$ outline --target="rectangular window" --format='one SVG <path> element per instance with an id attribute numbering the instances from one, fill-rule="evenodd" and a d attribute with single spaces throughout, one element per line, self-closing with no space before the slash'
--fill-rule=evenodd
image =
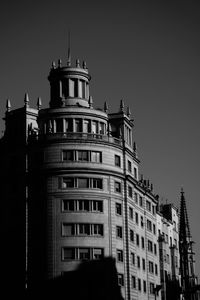
<path id="1" fill-rule="evenodd" d="M 152 222 L 151 221 L 147 219 L 147 229 L 150 231 L 152 231 Z"/>
<path id="2" fill-rule="evenodd" d="M 65 161 L 73 161 L 74 159 L 73 155 L 73 151 L 71 150 L 63 150 L 62 160 Z"/>
<path id="3" fill-rule="evenodd" d="M 154 223 L 153 226 L 153 233 L 156 234 L 156 227 Z"/>
<path id="4" fill-rule="evenodd" d="M 135 255 L 132 251 L 131 253 L 131 261 L 132 265 L 135 265 Z"/>
<path id="5" fill-rule="evenodd" d="M 141 217 L 141 226 L 143 229 L 144 225 L 144 220 L 142 215 Z"/>
<path id="6" fill-rule="evenodd" d="M 132 166 L 131 161 L 128 160 L 128 170 L 131 174 L 132 170 Z"/>
<path id="7" fill-rule="evenodd" d="M 102 189 L 102 179 L 97 178 L 93 178 L 95 179 L 92 179 L 92 188 L 101 189 Z"/>
<path id="8" fill-rule="evenodd" d="M 104 249 L 102 248 L 75 248 L 65 247 L 63 248 L 62 249 L 62 260 L 84 260 L 95 259 L 99 259 L 103 258 L 104 254 Z"/>
<path id="9" fill-rule="evenodd" d="M 74 97 L 75 83 L 76 82 L 72 79 L 69 79 L 69 97 Z"/>
<path id="10" fill-rule="evenodd" d="M 138 278 L 138 290 L 141 291 L 141 279 Z"/>
<path id="11" fill-rule="evenodd" d="M 63 177 L 62 180 L 62 188 L 73 188 L 74 186 L 74 178 L 67 177 Z"/>
<path id="12" fill-rule="evenodd" d="M 119 166 L 121 166 L 121 159 L 119 155 L 115 155 L 115 166 L 121 167 Z"/>
<path id="13" fill-rule="evenodd" d="M 138 213 L 136 211 L 135 216 L 135 222 L 138 226 L 139 220 Z"/>
<path id="14" fill-rule="evenodd" d="M 138 194 L 136 193 L 134 193 L 135 203 L 138 204 Z"/>
<path id="15" fill-rule="evenodd" d="M 79 80 L 79 97 L 81 98 L 85 98 L 85 82 L 83 80 Z"/>
<path id="16" fill-rule="evenodd" d="M 80 188 L 89 188 L 89 178 L 77 178 L 77 187 Z"/>
<path id="17" fill-rule="evenodd" d="M 124 275 L 119 273 L 118 274 L 118 285 L 120 286 L 124 286 Z"/>
<path id="18" fill-rule="evenodd" d="M 134 242 L 134 231 L 130 229 L 130 241 Z"/>
<path id="19" fill-rule="evenodd" d="M 96 121 L 92 121 L 92 133 L 96 134 L 97 132 L 98 134 L 98 123 Z"/>
<path id="20" fill-rule="evenodd" d="M 135 289 L 136 289 L 136 277 L 135 276 L 131 276 L 132 288 Z"/>
<path id="21" fill-rule="evenodd" d="M 91 231 L 92 235 L 99 236 L 103 236 L 103 224 L 91 224 Z"/>
<path id="22" fill-rule="evenodd" d="M 93 256 L 92 259 L 98 260 L 103 258 L 104 254 L 104 252 L 102 248 L 94 248 L 93 250 L 93 254 L 92 252 Z"/>
<path id="23" fill-rule="evenodd" d="M 103 212 L 103 201 L 99 200 L 95 200 L 93 201 L 92 202 L 92 210 L 95 212 Z"/>
<path id="24" fill-rule="evenodd" d="M 77 150 L 77 160 L 80 161 L 88 161 L 89 160 L 88 151 L 83 150 L 79 150 L 78 152 Z"/>
<path id="25" fill-rule="evenodd" d="M 102 162 L 102 153 L 98 151 L 91 151 L 91 162 L 100 163 Z"/>
<path id="26" fill-rule="evenodd" d="M 152 205 L 152 212 L 154 216 L 156 211 L 156 206 Z"/>
<path id="27" fill-rule="evenodd" d="M 75 235 L 75 224 L 65 223 L 63 223 L 62 226 L 62 236 L 71 236 Z"/>
<path id="28" fill-rule="evenodd" d="M 58 133 L 63 132 L 63 119 L 59 118 L 61 119 L 57 119 L 56 122 L 56 132 Z"/>
<path id="29" fill-rule="evenodd" d="M 121 250 L 117 249 L 117 261 L 119 262 L 123 262 L 123 250 Z"/>
<path id="30" fill-rule="evenodd" d="M 141 237 L 142 250 L 143 249 L 145 248 L 145 242 L 144 237 Z"/>
<path id="31" fill-rule="evenodd" d="M 151 211 L 151 204 L 147 199 L 146 204 L 146 208 L 150 213 Z"/>
<path id="32" fill-rule="evenodd" d="M 66 132 L 72 132 L 73 130 L 73 119 L 65 119 L 65 122 Z"/>
<path id="33" fill-rule="evenodd" d="M 144 258 L 142 258 L 142 267 L 145 272 L 146 267 L 146 263 Z"/>
<path id="34" fill-rule="evenodd" d="M 133 219 L 133 208 L 129 207 L 129 215 L 130 219 Z"/>
<path id="35" fill-rule="evenodd" d="M 156 263 L 155 266 L 155 274 L 158 275 L 158 267 Z"/>
<path id="36" fill-rule="evenodd" d="M 90 125 L 89 120 L 83 120 L 83 132 L 85 133 L 89 133 L 90 131 Z"/>
<path id="37" fill-rule="evenodd" d="M 99 127 L 99 133 L 103 135 L 105 132 L 104 127 L 105 129 L 105 127 L 104 123 L 100 122 Z"/>
<path id="38" fill-rule="evenodd" d="M 157 246 L 158 245 L 154 244 L 154 254 L 157 255 Z"/>
<path id="39" fill-rule="evenodd" d="M 81 235 L 91 235 L 90 228 L 90 224 L 88 224 L 80 223 L 78 227 L 78 234 Z"/>
<path id="40" fill-rule="evenodd" d="M 80 211 L 89 211 L 90 209 L 90 202 L 87 200 L 78 200 L 77 203 L 77 210 Z"/>
<path id="41" fill-rule="evenodd" d="M 122 205 L 120 203 L 116 203 L 116 214 L 118 215 L 122 215 Z"/>
<path id="42" fill-rule="evenodd" d="M 140 258 L 141 257 L 137 256 L 137 267 L 140 268 Z"/>
<path id="43" fill-rule="evenodd" d="M 146 293 L 146 282 L 147 281 L 143 280 L 143 292 Z"/>
<path id="44" fill-rule="evenodd" d="M 128 186 L 128 195 L 131 199 L 132 198 L 133 192 L 132 191 L 132 187 L 130 186 Z"/>
<path id="45" fill-rule="evenodd" d="M 80 119 L 76 119 L 75 122 L 75 129 L 74 127 L 76 133 L 77 132 L 81 132 L 82 130 L 81 126 L 82 124 L 81 125 L 82 120 Z"/>
<path id="46" fill-rule="evenodd" d="M 139 198 L 139 204 L 142 208 L 143 206 L 143 199 L 141 195 Z"/>
<path id="47" fill-rule="evenodd" d="M 121 183 L 119 182 L 115 182 L 114 184 L 115 192 L 120 193 L 121 193 Z"/>
<path id="48" fill-rule="evenodd" d="M 149 271 L 150 273 L 154 273 L 154 265 L 152 261 L 149 261 Z"/>
<path id="49" fill-rule="evenodd" d="M 139 234 L 136 234 L 136 244 L 139 248 L 140 243 L 139 240 Z"/>
<path id="50" fill-rule="evenodd" d="M 134 176 L 136 180 L 137 178 L 137 170 L 134 166 Z"/>
<path id="51" fill-rule="evenodd" d="M 153 245 L 152 241 L 148 240 L 148 250 L 149 252 L 153 252 Z"/>
<path id="52" fill-rule="evenodd" d="M 62 204 L 62 211 L 75 211 L 75 201 L 73 200 L 63 199 Z"/>
<path id="53" fill-rule="evenodd" d="M 150 281 L 150 294 L 154 294 L 154 283 L 151 283 Z"/>
<path id="54" fill-rule="evenodd" d="M 62 259 L 65 260 L 72 260 L 76 259 L 75 252 L 75 248 L 70 248 L 66 247 L 61 250 L 63 250 L 62 253 Z"/>
<path id="55" fill-rule="evenodd" d="M 82 260 L 89 260 L 90 258 L 90 248 L 79 248 L 79 259 Z"/>
<path id="56" fill-rule="evenodd" d="M 116 234 L 117 238 L 122 238 L 123 233 L 122 232 L 122 227 L 120 226 L 116 226 Z"/>

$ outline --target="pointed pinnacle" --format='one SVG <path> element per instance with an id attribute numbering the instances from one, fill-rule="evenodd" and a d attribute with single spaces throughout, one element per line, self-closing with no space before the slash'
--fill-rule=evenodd
<path id="1" fill-rule="evenodd" d="M 54 61 L 52 63 L 52 69 L 55 69 L 56 67 L 56 65 Z"/>
<path id="2" fill-rule="evenodd" d="M 108 104 L 105 100 L 104 105 L 104 112 L 106 112 L 107 114 L 108 110 Z"/>
<path id="3" fill-rule="evenodd" d="M 28 93 L 25 93 L 24 102 L 26 107 L 30 106 L 29 105 L 29 98 Z"/>
<path id="4" fill-rule="evenodd" d="M 42 105 L 42 102 L 40 97 L 38 97 L 37 102 L 37 109 L 40 110 Z"/>
<path id="5" fill-rule="evenodd" d="M 122 99 L 120 102 L 120 111 L 123 112 L 124 112 L 124 103 Z"/>
<path id="6" fill-rule="evenodd" d="M 6 108 L 7 112 L 10 112 L 11 108 L 11 104 L 10 99 L 7 99 L 6 104 Z"/>

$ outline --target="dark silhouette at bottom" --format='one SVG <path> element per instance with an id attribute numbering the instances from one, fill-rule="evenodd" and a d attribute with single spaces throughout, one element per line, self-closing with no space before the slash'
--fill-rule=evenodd
<path id="1" fill-rule="evenodd" d="M 118 286 L 117 269 L 116 271 L 115 260 L 112 258 L 105 258 L 101 260 L 91 261 L 83 261 L 80 265 L 77 270 L 69 272 L 65 272 L 62 276 L 47 281 L 42 284 L 38 285 L 34 290 L 28 290 L 26 293 L 26 299 L 35 299 L 39 296 L 45 297 L 49 296 L 53 297 L 65 299 L 70 300 L 76 300 L 80 299 L 85 300 L 98 300 L 102 299 L 107 300 L 123 300 L 121 293 L 120 287 Z"/>

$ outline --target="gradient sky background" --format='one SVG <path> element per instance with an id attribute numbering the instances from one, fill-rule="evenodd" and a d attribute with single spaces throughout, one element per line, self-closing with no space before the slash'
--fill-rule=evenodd
<path id="1" fill-rule="evenodd" d="M 200 217 L 200 199 L 199 195 L 200 177 L 200 135 L 199 131 L 200 117 L 200 5 L 195 1 L 133 1 L 107 1 L 102 0 L 96 1 L 69 1 L 65 0 L 49 1 L 19 1 L 0 0 L 0 110 L 2 119 L 4 115 L 6 99 L 10 98 L 13 109 L 22 106 L 25 92 L 29 93 L 31 107 L 36 107 L 37 96 L 42 96 L 43 107 L 47 107 L 49 102 L 49 84 L 47 78 L 52 61 L 61 58 L 64 65 L 67 57 L 68 37 L 68 30 L 71 29 L 71 45 L 72 59 L 86 60 L 92 78 L 90 89 L 96 107 L 102 108 L 105 100 L 109 102 L 110 112 L 118 111 L 120 100 L 124 99 L 125 103 L 130 106 L 135 123 L 134 139 L 137 143 L 139 156 L 141 160 L 140 173 L 144 174 L 154 185 L 155 192 L 159 194 L 163 202 L 172 202 L 179 207 L 180 189 L 184 187 L 192 235 L 195 242 L 196 260 L 196 271 L 200 276 L 200 237 L 199 233 Z M 0 124 L 4 130 L 3 120 Z"/>

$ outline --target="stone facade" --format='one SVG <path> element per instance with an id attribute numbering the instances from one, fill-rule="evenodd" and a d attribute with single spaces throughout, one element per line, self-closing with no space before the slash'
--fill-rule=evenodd
<path id="1" fill-rule="evenodd" d="M 133 140 L 133 123 L 128 107 L 126 111 L 122 100 L 118 113 L 109 113 L 107 102 L 102 110 L 93 109 L 93 100 L 89 93 L 89 82 L 91 78 L 84 62 L 82 68 L 78 59 L 74 67 L 69 59 L 66 66 L 62 67 L 60 60 L 58 66 L 53 63 L 48 79 L 51 87 L 50 108 L 41 109 L 41 100 L 38 99 L 37 109 L 30 109 L 27 95 L 25 99 L 25 107 L 21 109 L 22 114 L 20 118 L 17 110 L 11 110 L 9 101 L 5 118 L 6 124 L 5 134 L 1 141 L 2 157 L 12 155 L 6 150 L 21 131 L 24 135 L 18 149 L 23 149 L 23 158 L 25 165 L 23 172 L 18 172 L 18 178 L 26 173 L 26 178 L 22 183 L 24 190 L 24 195 L 17 199 L 19 203 L 22 199 L 24 204 L 21 213 L 24 217 L 23 227 L 24 237 L 23 258 L 26 269 L 25 276 L 28 286 L 33 287 L 44 280 L 58 277 L 69 271 L 73 271 L 80 265 L 83 260 L 94 260 L 109 256 L 115 257 L 118 276 L 118 282 L 121 287 L 122 294 L 125 299 L 155 299 L 155 288 L 159 286 L 162 278 L 160 278 L 161 271 L 159 255 L 159 233 L 168 230 L 168 237 L 174 241 L 178 236 L 173 228 L 173 221 L 178 222 L 176 210 L 173 210 L 172 222 L 162 216 L 158 209 L 158 198 L 153 191 L 153 187 L 148 180 L 139 177 L 139 162 L 136 146 Z M 14 123 L 21 118 L 26 121 L 18 132 Z M 170 266 L 168 272 L 177 274 L 177 267 L 173 271 Z M 10 200 L 8 189 L 4 192 Z M 157 299 L 161 298 L 162 293 L 158 292 Z M 13 215 L 13 220 L 18 223 L 17 217 Z M 8 208 L 12 203 L 8 200 Z M 2 161 L 5 169 L 7 164 Z M 166 222 L 170 227 L 164 226 Z"/>

